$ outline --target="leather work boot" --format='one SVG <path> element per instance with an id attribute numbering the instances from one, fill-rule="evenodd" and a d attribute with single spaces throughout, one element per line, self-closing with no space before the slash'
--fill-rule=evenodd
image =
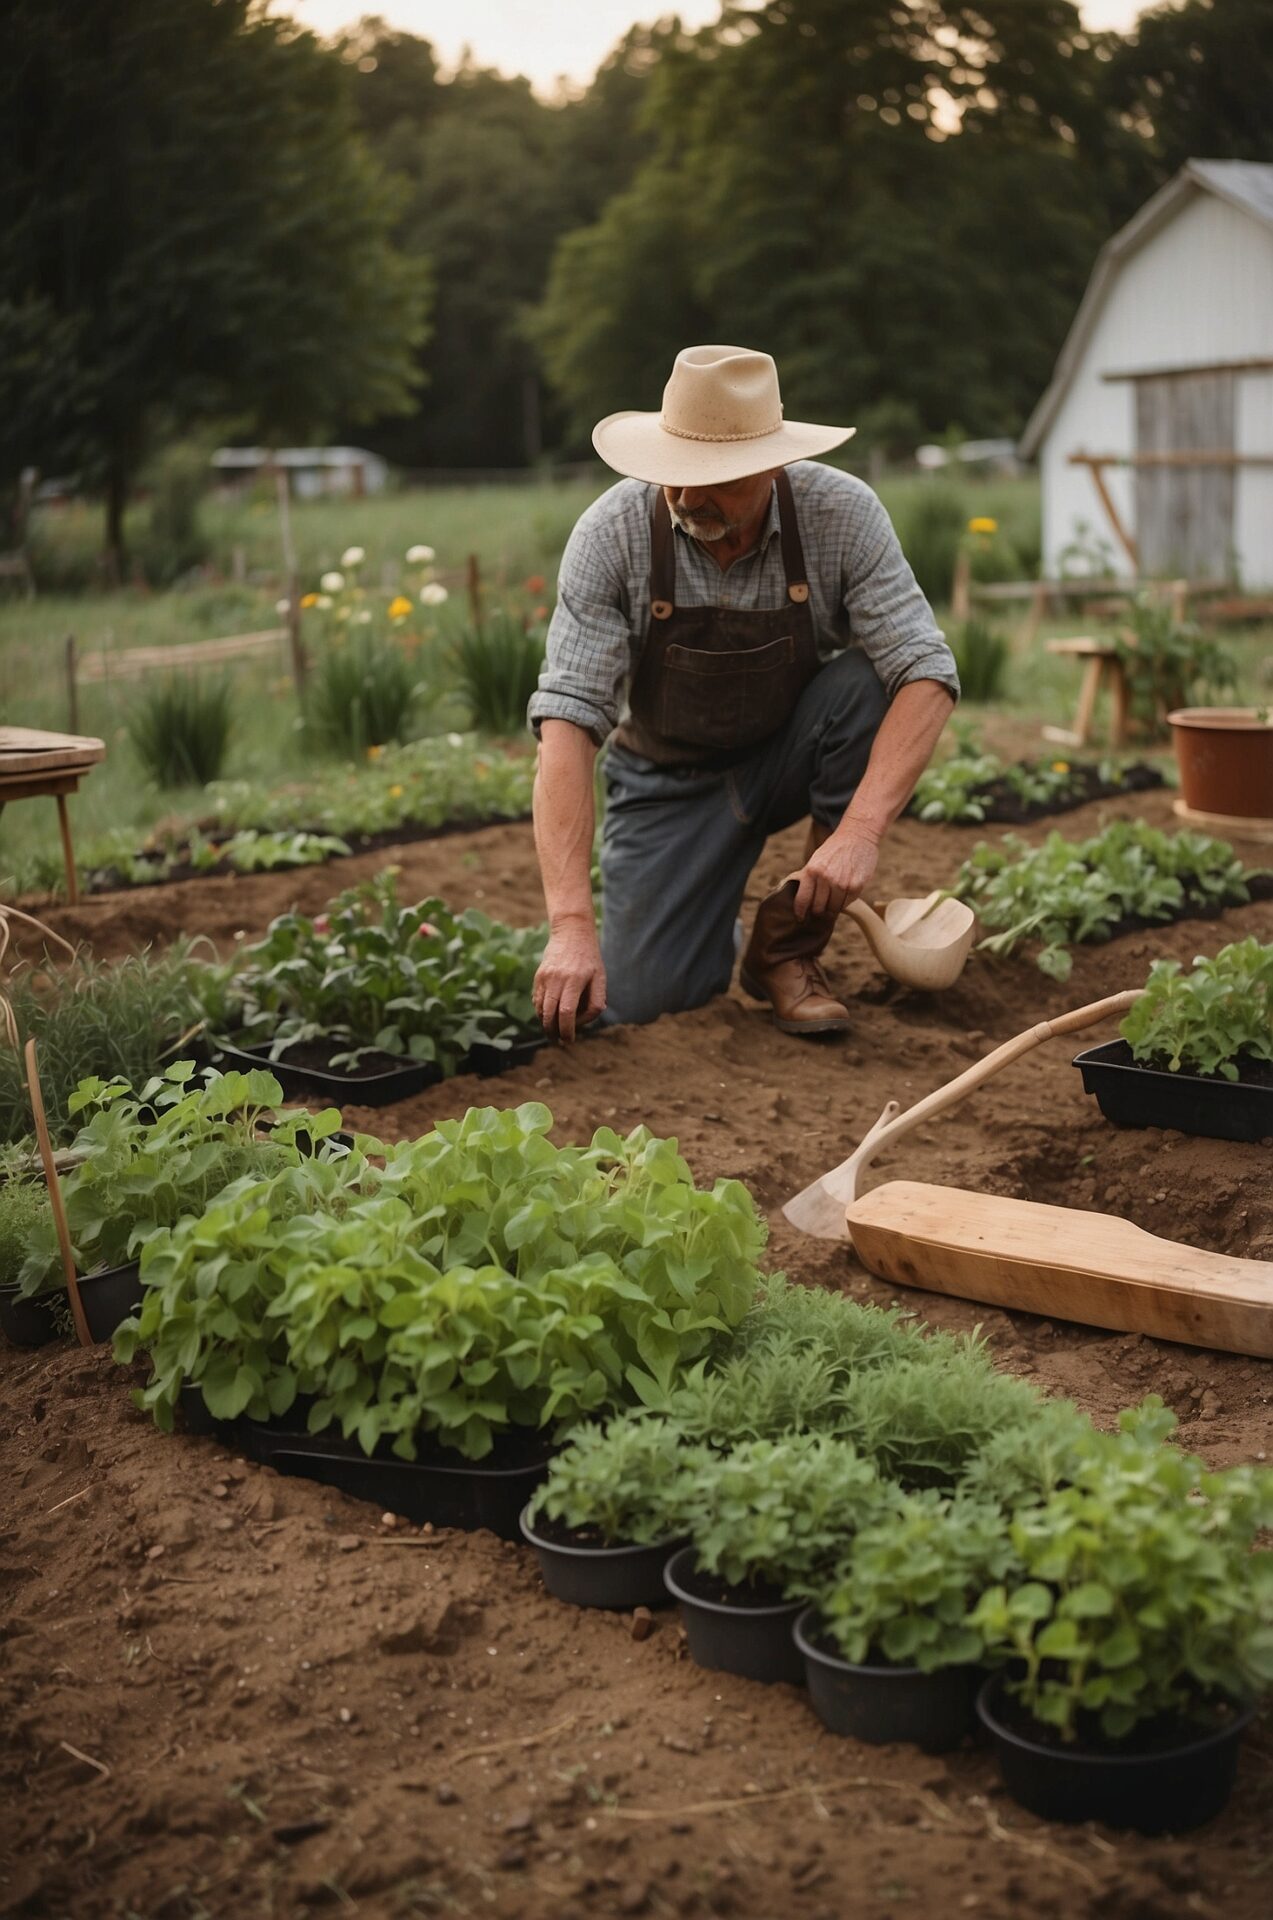
<path id="1" fill-rule="evenodd" d="M 775 1024 L 781 1031 L 794 1034 L 815 1034 L 850 1030 L 851 1020 L 847 1008 L 836 999 L 817 960 L 834 931 L 836 915 L 807 916 L 802 922 L 793 913 L 797 882 L 789 879 L 781 888 L 764 899 L 757 910 L 751 937 L 742 959 L 739 982 L 749 994 L 772 1005 Z"/>

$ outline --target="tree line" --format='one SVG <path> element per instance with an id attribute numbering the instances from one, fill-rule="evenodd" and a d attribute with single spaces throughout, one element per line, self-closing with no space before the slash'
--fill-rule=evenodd
<path id="1" fill-rule="evenodd" d="M 655 407 L 676 348 L 702 338 L 765 346 L 779 361 L 789 414 L 858 422 L 861 446 L 902 447 L 925 435 L 1015 433 L 1045 384 L 1099 247 L 1188 157 L 1265 159 L 1273 64 L 1273 0 L 1189 0 L 1145 13 L 1129 36 L 1085 31 L 1072 0 L 749 0 L 695 33 L 672 18 L 628 32 L 577 99 L 546 104 L 525 81 L 470 64 L 443 76 L 430 43 L 371 17 L 330 46 L 253 0 L 9 0 L 0 111 L 0 492 L 27 466 L 78 472 L 106 497 L 109 545 L 121 551 L 123 503 L 151 449 L 205 421 L 268 441 L 355 437 L 404 466 L 513 466 L 586 451 L 591 421 L 620 406 Z"/>

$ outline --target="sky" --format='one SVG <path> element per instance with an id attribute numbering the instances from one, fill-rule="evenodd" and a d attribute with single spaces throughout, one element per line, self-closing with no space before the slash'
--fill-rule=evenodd
<path id="1" fill-rule="evenodd" d="M 445 65 L 455 65 L 467 43 L 479 64 L 528 75 L 541 95 L 552 95 L 559 76 L 576 86 L 587 83 L 606 54 L 634 22 L 676 12 L 688 29 L 703 25 L 719 16 L 719 0 L 583 0 L 363 0 L 274 0 L 273 12 L 289 14 L 322 35 L 333 34 L 366 14 L 378 14 L 396 27 L 428 39 Z M 1089 27 L 1126 29 L 1142 9 L 1142 0 L 1079 0 L 1082 15 Z"/>

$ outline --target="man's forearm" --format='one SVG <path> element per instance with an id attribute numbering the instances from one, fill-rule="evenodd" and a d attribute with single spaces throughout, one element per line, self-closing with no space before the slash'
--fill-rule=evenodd
<path id="1" fill-rule="evenodd" d="M 597 749 L 587 732 L 569 721 L 545 719 L 542 724 L 533 802 L 535 838 L 549 920 L 553 928 L 575 921 L 594 922 L 591 873 L 595 815 L 593 779 Z"/>
<path id="2" fill-rule="evenodd" d="M 881 722 L 862 780 L 840 823 L 844 832 L 859 828 L 878 842 L 903 810 L 929 760 L 955 703 L 950 693 L 936 680 L 917 680 L 900 687 Z"/>

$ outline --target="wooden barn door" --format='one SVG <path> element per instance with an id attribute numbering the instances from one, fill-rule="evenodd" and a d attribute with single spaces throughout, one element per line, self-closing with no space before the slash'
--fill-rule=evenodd
<path id="1" fill-rule="evenodd" d="M 1180 465 L 1142 465 L 1135 469 L 1136 535 L 1142 574 L 1227 580 L 1233 567 L 1235 468 L 1231 465 Z M 1232 452 L 1234 447 L 1235 377 L 1231 371 L 1165 375 L 1135 380 L 1137 453 Z"/>

